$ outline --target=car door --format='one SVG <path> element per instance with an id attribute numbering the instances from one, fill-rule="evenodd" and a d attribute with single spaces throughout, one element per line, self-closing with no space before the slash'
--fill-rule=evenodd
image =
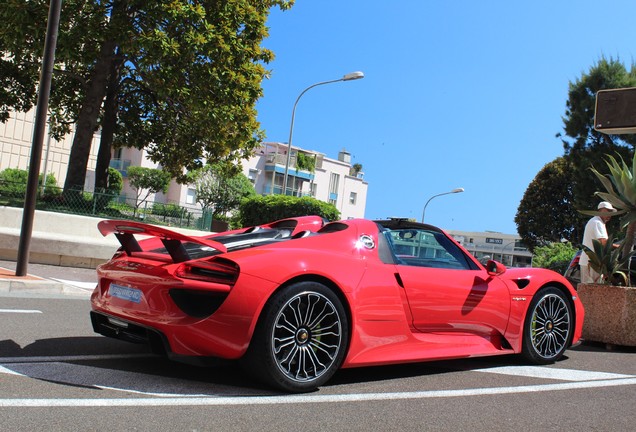
<path id="1" fill-rule="evenodd" d="M 503 334 L 507 326 L 510 308 L 510 297 L 507 285 L 496 276 L 492 276 L 476 265 L 466 256 L 465 252 L 441 232 L 418 229 L 409 231 L 408 235 L 392 232 L 393 244 L 398 260 L 397 269 L 406 293 L 413 318 L 413 326 L 423 332 L 459 332 L 477 334 L 488 336 L 494 332 Z"/>

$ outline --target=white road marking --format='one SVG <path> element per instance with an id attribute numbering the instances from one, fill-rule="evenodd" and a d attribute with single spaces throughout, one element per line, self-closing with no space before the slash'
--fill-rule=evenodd
<path id="1" fill-rule="evenodd" d="M 16 313 L 31 314 L 35 314 L 42 313 L 42 311 L 38 310 L 32 310 L 12 309 L 0 309 L 0 313 Z"/>
<path id="2" fill-rule="evenodd" d="M 207 406 L 270 405 L 312 403 L 332 403 L 395 400 L 460 397 L 490 395 L 513 394 L 595 388 L 631 385 L 636 385 L 636 378 L 605 380 L 511 387 L 480 388 L 457 390 L 444 390 L 413 392 L 328 395 L 300 395 L 241 397 L 145 398 L 87 399 L 0 399 L 0 407 L 132 407 L 163 406 Z"/>
<path id="3" fill-rule="evenodd" d="M 164 393 L 158 393 L 148 392 L 126 389 L 117 388 L 113 387 L 98 385 L 94 387 L 104 390 L 117 391 L 121 391 L 129 393 L 145 395 L 146 396 L 152 396 L 164 398 L 202 398 L 211 397 L 210 395 L 202 394 L 186 394 Z"/>
<path id="4" fill-rule="evenodd" d="M 378 393 L 331 395 L 298 395 L 264 396 L 243 395 L 238 397 L 221 396 L 230 388 L 216 388 L 217 394 L 208 394 L 205 383 L 193 387 L 190 394 L 178 393 L 183 386 L 179 379 L 167 378 L 158 383 L 154 377 L 146 378 L 145 374 L 126 372 L 112 376 L 107 372 L 100 373 L 94 367 L 74 365 L 65 362 L 85 360 L 102 360 L 153 357 L 149 354 L 50 356 L 44 357 L 0 357 L 0 373 L 38 379 L 45 379 L 50 376 L 67 377 L 69 383 L 144 396 L 135 398 L 71 399 L 0 399 L 0 407 L 71 407 L 162 406 L 211 406 L 228 405 L 322 403 L 375 401 L 401 399 L 413 399 L 463 397 L 489 395 L 513 394 L 636 385 L 636 376 L 612 373 L 533 366 L 507 366 L 466 370 L 471 371 L 557 380 L 570 382 L 520 386 L 410 392 Z M 138 388 L 124 388 L 134 381 Z"/>
<path id="5" fill-rule="evenodd" d="M 8 374 L 10 375 L 25 376 L 25 375 L 14 371 L 6 368 L 2 366 L 0 366 L 0 373 Z"/>
<path id="6" fill-rule="evenodd" d="M 634 376 L 602 372 L 594 372 L 568 369 L 550 368 L 538 366 L 503 366 L 499 367 L 476 369 L 469 369 L 472 371 L 508 375 L 560 380 L 567 381 L 583 381 L 602 380 L 628 378 L 632 378 Z"/>
<path id="7" fill-rule="evenodd" d="M 98 282 L 85 282 L 69 280 L 53 278 L 51 279 L 68 285 L 70 285 L 84 289 L 88 289 L 92 290 L 96 287 L 97 283 Z"/>
<path id="8" fill-rule="evenodd" d="M 142 354 L 121 354 L 99 355 L 86 355 L 64 356 L 43 356 L 21 357 L 0 357 L 0 364 L 23 363 L 38 363 L 61 362 L 86 361 L 93 361 L 119 359 L 150 358 L 156 357 L 159 355 L 140 353 Z"/>

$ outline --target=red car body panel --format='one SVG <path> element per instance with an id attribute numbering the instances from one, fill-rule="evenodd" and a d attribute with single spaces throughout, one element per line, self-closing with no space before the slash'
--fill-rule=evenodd
<path id="1" fill-rule="evenodd" d="M 461 271 L 443 268 L 416 267 L 399 263 L 387 263 L 380 255 L 381 234 L 377 222 L 360 219 L 336 222 L 324 226 L 318 217 L 293 218 L 292 236 L 283 240 L 270 239 L 255 247 L 232 249 L 232 236 L 248 235 L 247 230 L 238 230 L 202 237 L 191 237 L 165 229 L 128 221 L 103 221 L 98 229 L 104 234 L 115 233 L 122 238 L 129 234 L 147 234 L 155 237 L 140 241 L 128 251 L 125 246 L 108 262 L 98 268 L 98 285 L 91 298 L 93 311 L 115 322 L 119 320 L 157 331 L 164 337 L 170 354 L 178 356 L 195 356 L 237 359 L 245 354 L 264 306 L 275 290 L 300 280 L 317 280 L 337 292 L 350 317 L 350 339 L 343 367 L 348 367 L 517 353 L 522 351 L 524 322 L 533 295 L 547 285 L 559 287 L 571 298 L 575 317 L 572 344 L 580 339 L 584 312 L 573 288 L 563 277 L 551 271 L 539 269 L 509 269 L 499 275 L 487 270 L 448 235 L 448 242 L 464 255 L 471 269 Z M 208 295 L 221 300 L 217 309 L 209 315 L 195 317 L 178 305 L 177 292 Z M 169 258 L 174 254 L 159 249 L 181 246 L 183 242 L 217 250 L 214 255 L 178 262 Z M 115 296 L 116 290 L 140 295 L 139 301 Z M 308 230 L 314 234 L 305 237 L 291 238 Z M 281 221 L 261 226 L 268 230 Z M 232 275 L 216 281 L 217 274 Z M 214 280 L 205 279 L 209 268 Z"/>

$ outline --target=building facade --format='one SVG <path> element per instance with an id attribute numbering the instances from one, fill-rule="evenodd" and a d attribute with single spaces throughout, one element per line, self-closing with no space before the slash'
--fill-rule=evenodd
<path id="1" fill-rule="evenodd" d="M 297 196 L 311 196 L 319 200 L 334 204 L 344 219 L 364 217 L 368 185 L 363 179 L 363 173 L 352 168 L 350 155 L 345 151 L 340 152 L 337 159 L 328 158 L 324 153 L 292 147 L 288 172 L 287 194 Z M 283 193 L 283 180 L 287 157 L 288 144 L 276 143 L 264 143 L 254 153 L 252 157 L 242 162 L 243 172 L 253 183 L 257 193 L 264 195 Z M 0 171 L 9 168 L 28 170 L 33 136 L 35 109 L 27 113 L 13 112 L 7 123 L 0 123 Z M 54 175 L 59 187 L 64 184 L 73 137 L 72 133 L 60 141 L 45 136 L 40 167 L 42 173 Z M 110 166 L 122 172 L 124 183 L 121 200 L 129 202 L 135 199 L 137 194 L 127 181 L 127 169 L 131 166 L 141 166 L 151 168 L 160 168 L 146 157 L 146 152 L 131 148 L 113 150 Z M 194 187 L 172 181 L 167 192 L 148 196 L 148 203 L 173 203 L 189 209 L 200 209 Z M 93 192 L 95 168 L 100 137 L 98 133 L 94 135 L 88 162 L 84 191 Z M 304 160 L 308 167 L 299 168 L 299 160 Z"/>
<path id="2" fill-rule="evenodd" d="M 324 202 L 332 203 L 340 212 L 342 219 L 364 218 L 368 185 L 364 180 L 364 173 L 355 169 L 351 162 L 351 155 L 344 150 L 339 153 L 337 159 L 328 158 L 323 153 L 292 147 L 289 159 L 287 186 L 285 194 L 295 196 L 310 196 Z M 257 192 L 262 195 L 277 194 L 282 194 L 287 160 L 288 145 L 283 143 L 271 143 L 264 143 L 255 152 L 253 156 L 243 163 L 243 172 L 253 183 Z"/>
<path id="3" fill-rule="evenodd" d="M 532 267 L 532 254 L 523 244 L 520 237 L 517 235 L 505 234 L 497 232 L 468 232 L 453 230 L 446 231 L 460 244 L 479 260 L 484 261 L 490 259 L 496 260 L 509 267 Z"/>

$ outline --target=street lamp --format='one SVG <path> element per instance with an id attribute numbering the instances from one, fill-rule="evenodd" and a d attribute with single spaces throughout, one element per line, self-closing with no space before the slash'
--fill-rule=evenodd
<path id="1" fill-rule="evenodd" d="M 291 156 L 292 142 L 293 131 L 296 107 L 301 97 L 309 90 L 318 86 L 343 81 L 350 81 L 364 78 L 363 72 L 357 71 L 344 75 L 342 78 L 338 79 L 321 82 L 316 83 L 306 88 L 300 93 L 295 102 L 293 107 L 291 121 L 288 145 L 286 162 L 283 183 L 283 194 L 286 195 L 289 168 Z"/>
<path id="2" fill-rule="evenodd" d="M 500 262 L 505 265 L 504 260 L 504 251 L 507 246 L 508 248 L 508 246 L 516 243 L 516 241 L 511 241 L 503 246 L 501 250 L 500 257 Z M 514 249 L 513 251 L 513 260 L 514 258 Z M 512 266 L 512 261 L 511 264 Z"/>
<path id="3" fill-rule="evenodd" d="M 444 195 L 458 193 L 464 192 L 464 188 L 457 188 L 450 191 L 438 194 L 431 197 L 426 203 L 423 209 L 422 217 L 421 222 L 424 223 L 424 220 L 426 208 L 431 200 L 434 198 Z"/>

